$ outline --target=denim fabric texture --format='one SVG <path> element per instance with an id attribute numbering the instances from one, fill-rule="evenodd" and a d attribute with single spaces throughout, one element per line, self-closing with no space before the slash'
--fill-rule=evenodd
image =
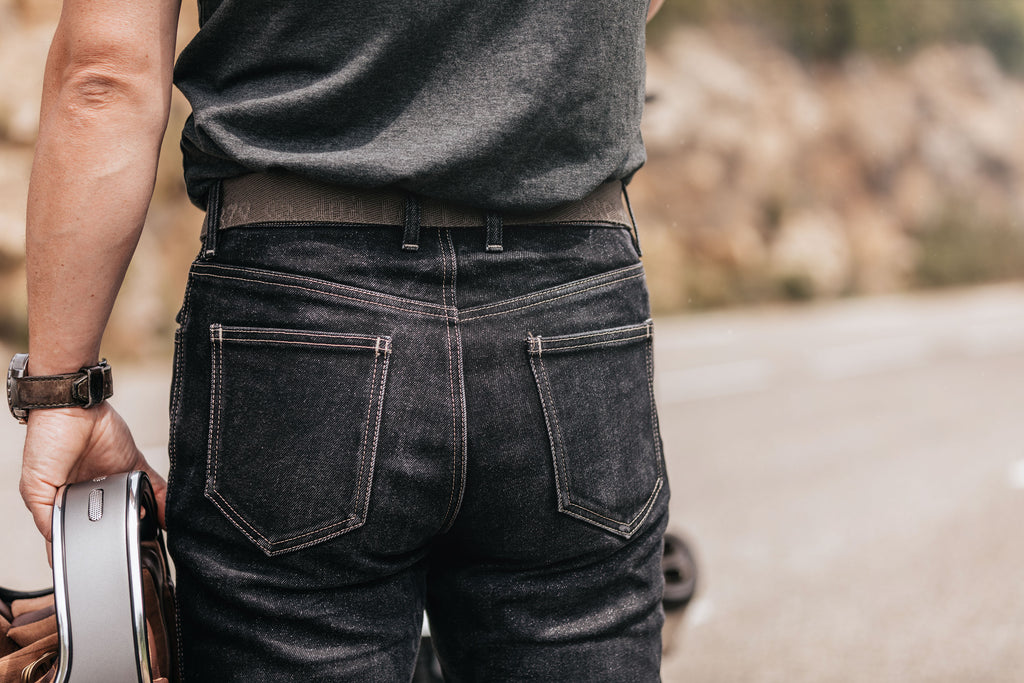
<path id="1" fill-rule="evenodd" d="M 418 251 L 401 251 L 402 227 L 237 227 L 219 232 L 193 265 L 179 321 L 171 405 L 171 471 L 168 516 L 170 547 L 177 569 L 182 666 L 186 681 L 407 681 L 411 678 L 425 607 L 447 681 L 647 682 L 659 680 L 663 577 L 660 565 L 669 494 L 652 390 L 652 334 L 644 271 L 627 230 L 603 227 L 507 228 L 502 253 L 486 252 L 484 229 L 422 229 Z"/>

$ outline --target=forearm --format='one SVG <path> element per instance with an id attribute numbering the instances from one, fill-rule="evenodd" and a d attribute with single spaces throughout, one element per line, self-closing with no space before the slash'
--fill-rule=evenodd
<path id="1" fill-rule="evenodd" d="M 37 147 L 30 184 L 26 235 L 31 375 L 73 371 L 97 361 L 102 334 L 141 231 L 153 189 L 158 154 L 169 105 L 169 83 L 148 73 L 151 67 L 118 69 L 107 60 L 74 60 L 56 42 L 48 63 Z"/>

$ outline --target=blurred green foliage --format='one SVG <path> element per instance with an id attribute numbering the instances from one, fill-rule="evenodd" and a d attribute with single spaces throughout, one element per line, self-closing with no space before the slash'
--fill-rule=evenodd
<path id="1" fill-rule="evenodd" d="M 926 44 L 936 42 L 978 43 L 987 46 L 1006 69 L 1016 73 L 1024 73 L 1024 0 L 668 0 L 650 29 L 652 43 L 664 39 L 672 25 L 679 22 L 694 23 L 728 22 L 754 25 L 768 33 L 803 60 L 810 62 L 835 62 L 854 52 L 860 51 L 896 59 Z"/>

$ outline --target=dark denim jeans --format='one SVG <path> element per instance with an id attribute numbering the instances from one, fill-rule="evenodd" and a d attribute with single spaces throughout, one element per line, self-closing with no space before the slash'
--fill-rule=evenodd
<path id="1" fill-rule="evenodd" d="M 503 253 L 485 253 L 483 229 L 422 229 L 419 252 L 400 251 L 400 227 L 239 227 L 217 233 L 215 254 L 195 262 L 179 320 L 172 400 L 172 467 L 168 514 L 171 549 L 177 568 L 182 662 L 187 681 L 408 681 L 413 669 L 424 607 L 448 681 L 659 681 L 662 577 L 660 562 L 669 496 L 652 390 L 652 329 L 643 270 L 627 230 L 602 227 L 508 228 Z"/>

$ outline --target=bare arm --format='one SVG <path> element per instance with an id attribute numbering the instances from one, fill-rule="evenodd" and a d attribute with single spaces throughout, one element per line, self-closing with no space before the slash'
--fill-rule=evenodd
<path id="1" fill-rule="evenodd" d="M 97 362 L 102 334 L 140 233 L 153 190 L 159 146 L 168 116 L 176 25 L 180 0 L 157 0 L 141 3 L 130 0 L 65 0 L 46 66 L 39 138 L 30 183 L 26 240 L 29 305 L 30 375 L 65 373 Z M 39 529 L 48 537 L 50 508 L 57 485 L 105 473 L 146 466 L 121 418 L 106 404 L 97 408 L 37 410 L 30 413 L 20 489 Z"/>

